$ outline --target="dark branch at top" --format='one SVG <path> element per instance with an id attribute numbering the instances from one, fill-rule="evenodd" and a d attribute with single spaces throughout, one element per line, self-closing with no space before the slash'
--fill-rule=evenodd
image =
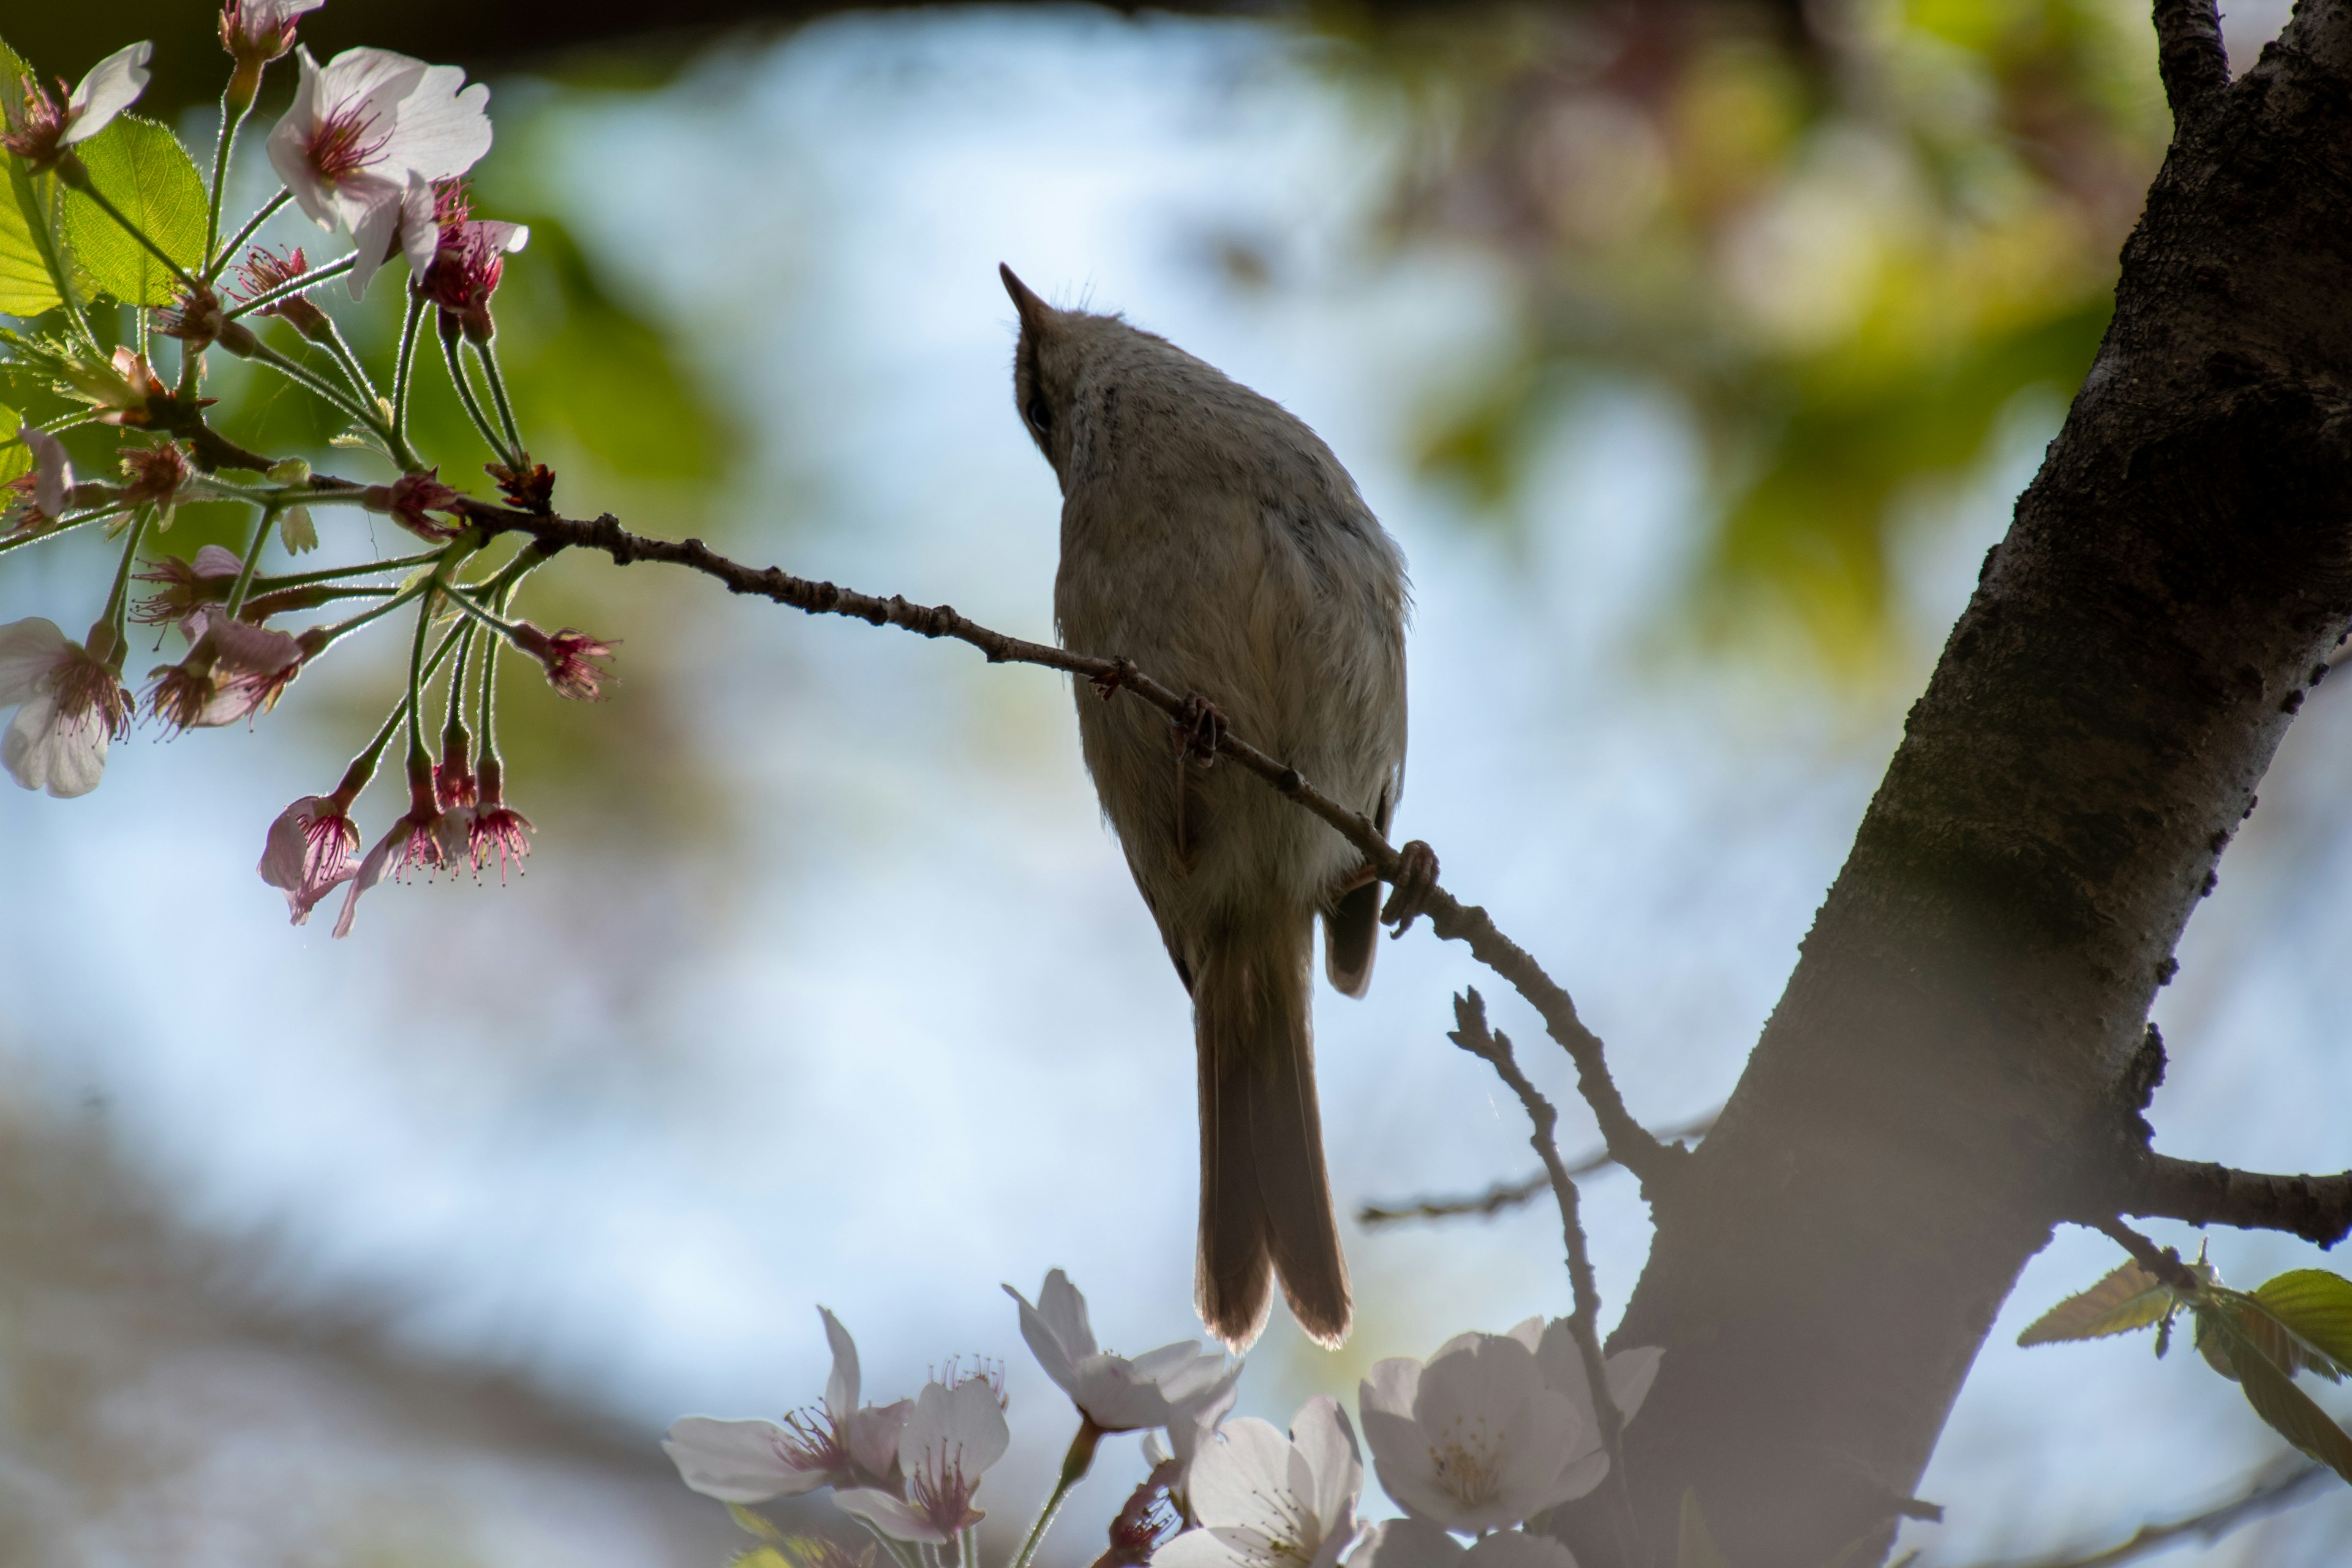
<path id="1" fill-rule="evenodd" d="M 2154 21 L 2158 38 L 2159 72 L 2178 132 L 2187 133 L 2212 111 L 2231 80 L 2215 0 L 2155 0 Z"/>
<path id="2" fill-rule="evenodd" d="M 1123 658 L 1097 658 L 1007 636 L 966 618 L 947 605 L 923 605 L 895 595 L 886 599 L 771 569 L 752 569 L 711 552 L 698 540 L 666 541 L 632 533 L 608 514 L 589 521 L 537 515 L 467 501 L 463 513 L 488 537 L 509 532 L 527 533 L 550 553 L 574 545 L 601 551 L 621 566 L 645 560 L 679 565 L 710 575 L 738 594 L 760 595 L 808 613 L 837 615 L 968 643 L 993 662 L 1019 662 L 1054 668 L 1094 681 L 1108 694 L 1125 690 L 1176 720 L 1185 713 L 1185 698 Z M 1408 910 L 1393 900 L 1384 919 L 1425 914 L 1441 938 L 1465 942 L 1477 959 L 1513 985 L 1533 1006 L 1577 1066 L 1580 1090 L 1591 1108 L 1612 1155 L 1637 1176 L 1654 1196 L 1677 1168 L 1685 1152 L 1659 1142 L 1631 1115 L 1607 1068 L 1602 1044 L 1581 1022 L 1571 999 L 1526 951 L 1501 931 L 1482 907 L 1463 904 L 1432 880 L 1415 890 Z M 1357 847 L 1382 880 L 1397 884 L 1413 879 L 1412 846 L 1391 847 L 1367 816 L 1330 798 L 1296 769 L 1222 729 L 1213 748 L 1325 821 Z"/>

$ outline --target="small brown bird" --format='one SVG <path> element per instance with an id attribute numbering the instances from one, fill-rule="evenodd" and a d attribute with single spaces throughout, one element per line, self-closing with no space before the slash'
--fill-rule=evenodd
<path id="1" fill-rule="evenodd" d="M 1196 1305 L 1212 1331 L 1238 1350 L 1263 1330 L 1276 1276 L 1298 1322 L 1319 1343 L 1339 1344 L 1351 1326 L 1351 1299 L 1325 1167 L 1313 1066 L 1310 1002 L 1313 921 L 1323 917 L 1328 977 L 1348 996 L 1365 993 L 1377 948 L 1379 889 L 1360 853 L 1327 825 L 1231 765 L 1217 769 L 1204 739 L 1223 722 L 1386 830 L 1402 787 L 1406 740 L 1404 634 L 1408 594 L 1402 554 L 1323 441 L 1287 411 L 1161 339 L 1112 316 L 1054 310 L 1001 268 L 1022 325 L 1014 369 L 1016 408 L 1059 479 L 1064 499 L 1055 610 L 1064 646 L 1089 655 L 1127 658 L 1159 680 L 1203 700 L 1196 724 L 1174 728 L 1142 702 L 1102 700 L 1083 683 L 1076 690 L 1083 753 L 1101 803 L 1194 1008 L 1202 1166 Z"/>

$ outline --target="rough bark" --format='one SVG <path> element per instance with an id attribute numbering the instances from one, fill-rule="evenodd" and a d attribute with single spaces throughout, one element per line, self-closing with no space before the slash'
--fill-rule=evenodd
<path id="1" fill-rule="evenodd" d="M 1860 1536 L 1887 1542 L 1998 1309 L 2059 1217 L 2095 1206 L 2132 1145 L 2148 1005 L 2173 969 L 2172 949 L 2320 663 L 2352 623 L 2347 414 L 2352 405 L 2352 32 L 2345 0 L 2305 0 L 2286 36 L 2240 81 L 2168 54 L 2180 130 L 2125 251 L 2115 321 L 2088 378 L 1957 626 L 1733 1098 L 1683 1176 L 1657 1191 L 1655 1249 L 1612 1343 L 1665 1345 L 1663 1376 L 1627 1437 L 1629 1472 L 1655 1560 L 1672 1563 L 1675 1510 L 1686 1485 L 1741 1568 L 1812 1568 Z"/>

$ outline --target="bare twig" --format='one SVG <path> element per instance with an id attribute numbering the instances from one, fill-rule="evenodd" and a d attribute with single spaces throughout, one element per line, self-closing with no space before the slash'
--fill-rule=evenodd
<path id="1" fill-rule="evenodd" d="M 1559 1209 L 1575 1307 L 1569 1322 L 1586 1375 L 1603 1445 L 1609 1458 L 1613 1492 L 1620 1503 L 1628 1560 L 1641 1560 L 1640 1534 L 1627 1479 L 1622 1440 L 1623 1420 L 1608 1388 L 1598 1331 L 1599 1298 L 1580 1216 L 1580 1194 L 1560 1157 L 1555 1136 L 1557 1110 L 1518 1068 L 1507 1036 L 1489 1028 L 1481 995 L 1472 987 L 1454 998 L 1457 1026 L 1448 1037 L 1463 1049 L 1487 1062 L 1519 1099 L 1534 1128 L 1528 1140 L 1542 1162 Z"/>
<path id="2" fill-rule="evenodd" d="M 1549 1172 L 1541 1169 L 1520 1181 L 1496 1183 L 1479 1194 L 1367 1203 L 1357 1211 L 1358 1223 L 1368 1226 L 1417 1220 L 1439 1220 L 1473 1215 L 1486 1217 L 1526 1204 L 1549 1190 Z M 1654 1135 L 1670 1146 L 1681 1140 L 1701 1138 L 1713 1127 L 1720 1109 L 1662 1130 Z M 1591 1174 L 1619 1163 L 1605 1145 L 1565 1164 L 1568 1176 L 1576 1177 Z"/>
<path id="3" fill-rule="evenodd" d="M 2289 1233 L 2327 1247 L 2352 1233 L 2352 1172 L 2326 1176 L 2267 1174 L 2150 1154 L 2142 1163 L 2131 1192 L 2119 1207 L 2133 1215 L 2173 1218 L 2200 1226 L 2216 1224 Z"/>
<path id="4" fill-rule="evenodd" d="M 2154 0 L 2154 21 L 2158 38 L 2159 73 L 2178 130 L 2188 132 L 2212 111 L 2231 80 L 2224 42 L 2220 27 L 2216 0 Z"/>
<path id="5" fill-rule="evenodd" d="M 488 537 L 506 532 L 527 532 L 548 552 L 573 546 L 603 551 L 618 565 L 647 561 L 680 565 L 713 577 L 738 594 L 759 595 L 811 614 L 836 615 L 967 643 L 992 661 L 1040 665 L 1087 679 L 1109 693 L 1129 692 L 1175 720 L 1184 715 L 1187 695 L 1165 686 L 1125 658 L 1095 657 L 1007 636 L 972 621 L 948 606 L 919 605 L 897 595 L 885 599 L 771 568 L 755 570 L 719 555 L 697 540 L 666 541 L 632 533 L 608 514 L 589 521 L 539 515 L 466 501 L 463 513 Z M 1609 1072 L 1601 1042 L 1581 1023 L 1570 996 L 1478 906 L 1462 904 L 1432 880 L 1407 910 L 1427 915 L 1441 939 L 1464 941 L 1479 961 L 1509 983 L 1531 1004 L 1577 1066 L 1580 1090 L 1592 1109 L 1612 1155 L 1651 1188 L 1669 1182 L 1684 1152 L 1655 1139 L 1630 1114 Z M 1384 882 L 1412 879 L 1414 854 L 1426 855 L 1426 847 L 1391 847 L 1368 816 L 1332 799 L 1297 770 L 1228 731 L 1216 736 L 1216 750 L 1331 826 L 1358 848 Z"/>
<path id="6" fill-rule="evenodd" d="M 2085 1223 L 2116 1241 L 2151 1275 L 2167 1285 L 2186 1292 L 2196 1293 L 2203 1289 L 2202 1282 L 2172 1248 L 2159 1248 L 2155 1242 L 2112 1216 Z"/>
<path id="7" fill-rule="evenodd" d="M 1982 1568 L 2115 1568 L 2193 1537 L 2208 1545 L 2246 1524 L 2322 1494 L 2321 1482 L 2332 1473 L 2324 1466 L 2291 1454 L 2258 1470 L 2240 1492 L 2221 1504 L 2168 1523 L 2144 1525 L 2118 1545 L 2085 1555 L 2048 1556 L 1979 1565 Z"/>

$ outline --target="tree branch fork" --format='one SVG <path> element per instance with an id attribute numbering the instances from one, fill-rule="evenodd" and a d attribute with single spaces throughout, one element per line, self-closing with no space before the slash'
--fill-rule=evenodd
<path id="1" fill-rule="evenodd" d="M 1391 846 L 1368 816 L 1339 802 L 1289 764 L 1221 725 L 1203 728 L 1196 743 L 1243 768 L 1330 826 L 1360 851 L 1376 876 L 1399 889 L 1381 915 L 1400 934 L 1423 915 L 1442 940 L 1458 941 L 1530 1004 L 1577 1068 L 1579 1089 L 1596 1118 L 1609 1157 L 1633 1173 L 1653 1203 L 1669 1196 L 1689 1151 L 1653 1135 L 1628 1110 L 1607 1065 L 1603 1044 L 1581 1020 L 1571 997 L 1481 906 L 1464 903 L 1438 883 L 1426 845 Z M 1096 656 L 1010 636 L 970 619 L 947 605 L 923 605 L 895 595 L 886 598 L 771 567 L 752 568 L 711 550 L 698 539 L 666 540 L 632 532 L 610 514 L 581 521 L 467 500 L 463 513 L 487 538 L 508 532 L 528 534 L 547 553 L 577 547 L 603 552 L 618 566 L 650 562 L 681 566 L 715 579 L 735 594 L 761 597 L 814 615 L 833 615 L 966 643 L 992 663 L 1021 663 L 1055 669 L 1091 681 L 1108 700 L 1125 694 L 1151 705 L 1178 724 L 1198 716 L 1199 695 L 1176 691 L 1124 658 Z M 2148 1149 L 2142 1121 L 2116 1163 L 2088 1185 L 2095 1196 L 2059 1217 L 2091 1223 L 2126 1215 L 2284 1232 L 2328 1247 L 2352 1232 L 2352 1170 L 2336 1175 L 2273 1175 L 2173 1159 Z"/>

